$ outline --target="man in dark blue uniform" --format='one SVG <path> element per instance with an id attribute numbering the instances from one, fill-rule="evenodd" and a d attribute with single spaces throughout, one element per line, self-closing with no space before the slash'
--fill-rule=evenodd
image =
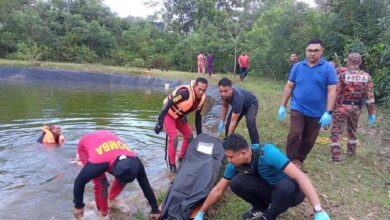
<path id="1" fill-rule="evenodd" d="M 225 136 L 227 137 L 234 132 L 240 120 L 245 116 L 248 130 L 252 145 L 258 146 L 259 142 L 259 134 L 256 125 L 256 120 L 258 108 L 258 102 L 256 96 L 252 93 L 244 89 L 240 88 L 232 87 L 232 83 L 230 79 L 224 78 L 219 81 L 218 85 L 222 100 L 222 118 L 220 123 L 218 127 L 218 132 L 222 133 L 224 127 L 226 127 L 225 132 Z M 225 124 L 225 120 L 227 115 L 229 104 L 233 106 L 232 107 Z"/>

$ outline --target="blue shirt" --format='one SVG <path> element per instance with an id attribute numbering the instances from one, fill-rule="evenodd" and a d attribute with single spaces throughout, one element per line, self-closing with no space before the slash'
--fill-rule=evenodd
<path id="1" fill-rule="evenodd" d="M 290 108 L 298 111 L 302 113 L 307 116 L 314 117 L 321 117 L 326 110 L 327 98 L 327 86 L 332 85 L 337 85 L 338 81 L 336 71 L 333 65 L 327 61 L 325 59 L 321 58 L 318 64 L 312 67 L 307 64 L 307 59 L 304 60 L 294 65 L 292 69 L 288 80 L 295 83 L 295 87 L 293 89 L 291 97 L 291 104 Z"/>
<path id="2" fill-rule="evenodd" d="M 258 169 L 254 171 L 259 173 L 259 178 L 264 179 L 267 183 L 271 184 L 275 184 L 281 180 L 285 178 L 289 178 L 283 171 L 290 161 L 275 145 L 271 144 L 264 144 L 260 149 L 260 154 L 258 162 Z M 232 163 L 228 163 L 225 169 L 223 177 L 228 180 L 231 180 L 237 173 L 236 169 Z M 250 165 L 253 169 L 254 165 L 254 162 L 253 159 Z M 252 152 L 255 150 L 252 148 Z"/>
<path id="3" fill-rule="evenodd" d="M 239 114 L 241 113 L 253 105 L 258 103 L 256 96 L 252 93 L 242 88 L 234 87 L 233 90 L 232 96 L 229 98 L 228 103 L 232 105 L 232 109 L 233 113 Z"/>

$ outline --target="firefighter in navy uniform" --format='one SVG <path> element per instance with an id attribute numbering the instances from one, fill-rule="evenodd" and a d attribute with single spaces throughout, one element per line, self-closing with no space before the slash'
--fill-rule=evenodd
<path id="1" fill-rule="evenodd" d="M 339 74 L 338 92 L 334 114 L 334 119 L 331 130 L 331 148 L 332 160 L 336 162 L 341 161 L 341 137 L 347 123 L 347 132 L 348 138 L 347 153 L 350 157 L 356 154 L 357 140 L 356 132 L 358 127 L 358 122 L 363 104 L 365 103 L 368 110 L 369 127 L 375 123 L 375 102 L 373 90 L 373 83 L 369 74 L 359 69 L 362 61 L 361 55 L 357 53 L 349 53 L 347 60 L 347 68 Z"/>

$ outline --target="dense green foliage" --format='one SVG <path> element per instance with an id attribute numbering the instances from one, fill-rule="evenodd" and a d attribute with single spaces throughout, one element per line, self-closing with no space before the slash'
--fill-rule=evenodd
<path id="1" fill-rule="evenodd" d="M 390 0 L 316 0 L 318 8 L 311 8 L 303 3 L 292 0 L 243 0 L 239 1 L 223 0 L 165 0 L 160 13 L 147 19 L 135 18 L 120 18 L 99 0 L 2 0 L 0 4 L 0 58 L 87 63 L 96 63 L 189 71 L 194 71 L 196 67 L 195 58 L 199 51 L 211 51 L 214 55 L 215 70 L 219 72 L 232 72 L 235 67 L 235 58 L 243 49 L 251 56 L 252 64 L 250 74 L 282 79 L 288 71 L 288 55 L 294 51 L 300 53 L 300 58 L 304 59 L 304 46 L 311 37 L 321 37 L 325 43 L 326 49 L 325 57 L 335 61 L 340 65 L 348 53 L 352 51 L 363 53 L 364 59 L 364 69 L 373 75 L 377 98 L 382 101 L 390 101 Z M 162 22 L 154 21 L 160 15 Z"/>

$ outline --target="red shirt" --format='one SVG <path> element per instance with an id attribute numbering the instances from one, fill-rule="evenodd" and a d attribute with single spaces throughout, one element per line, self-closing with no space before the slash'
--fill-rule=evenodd
<path id="1" fill-rule="evenodd" d="M 250 62 L 249 56 L 245 55 L 240 55 L 238 61 L 239 59 L 239 63 L 240 67 L 247 67 L 249 66 L 249 62 Z"/>
<path id="2" fill-rule="evenodd" d="M 80 140 L 78 147 L 78 153 L 80 157 L 81 161 L 84 165 L 88 162 L 95 164 L 101 163 L 105 163 L 110 162 L 110 169 L 117 157 L 121 155 L 132 156 L 136 156 L 135 152 L 130 149 L 120 138 L 110 132 L 106 130 L 100 130 L 84 135 Z"/>

